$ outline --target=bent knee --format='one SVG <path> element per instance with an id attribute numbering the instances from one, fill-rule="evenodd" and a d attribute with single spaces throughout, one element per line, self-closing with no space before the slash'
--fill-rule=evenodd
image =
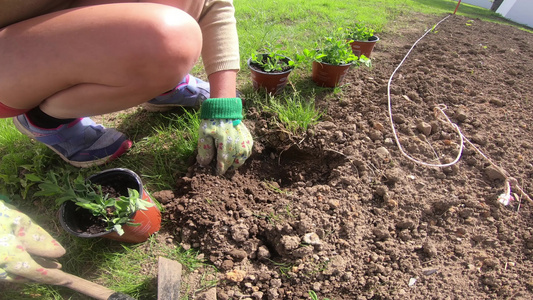
<path id="1" fill-rule="evenodd" d="M 152 16 L 150 30 L 146 31 L 144 37 L 140 37 L 151 41 L 149 53 L 150 58 L 140 58 L 140 62 L 149 60 L 151 65 L 157 72 L 160 81 L 168 80 L 174 84 L 178 82 L 190 71 L 198 60 L 202 49 L 202 34 L 198 23 L 188 14 L 178 9 L 162 6 L 153 11 L 154 15 Z"/>
<path id="2" fill-rule="evenodd" d="M 178 9 L 168 8 L 161 12 L 158 25 L 159 25 L 159 32 L 165 49 L 167 54 L 179 60 L 184 60 L 191 59 L 189 63 L 194 64 L 199 57 L 202 47 L 202 34 L 199 25 L 196 20 L 186 13 Z"/>

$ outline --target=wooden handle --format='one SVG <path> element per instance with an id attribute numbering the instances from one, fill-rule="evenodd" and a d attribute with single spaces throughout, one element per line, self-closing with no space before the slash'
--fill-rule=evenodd
<path id="1" fill-rule="evenodd" d="M 55 270 L 63 274 L 59 274 L 65 283 L 59 284 L 61 285 L 79 292 L 83 294 L 99 300 L 108 300 L 111 295 L 116 292 L 103 286 L 89 281 L 81 278 L 74 275 L 63 272 L 59 270 Z"/>

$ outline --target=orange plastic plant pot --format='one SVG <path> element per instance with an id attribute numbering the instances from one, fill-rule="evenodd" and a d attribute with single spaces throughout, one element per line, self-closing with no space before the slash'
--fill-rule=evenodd
<path id="1" fill-rule="evenodd" d="M 353 41 L 350 45 L 354 54 L 355 55 L 359 57 L 362 55 L 367 56 L 365 57 L 370 58 L 372 52 L 376 44 L 379 40 L 380 39 L 376 36 L 372 36 L 368 41 Z"/>
<path id="2" fill-rule="evenodd" d="M 333 65 L 314 61 L 312 67 L 312 80 L 318 85 L 324 87 L 335 87 L 340 85 L 344 79 L 350 68 L 351 64 L 339 65 Z"/>
<path id="3" fill-rule="evenodd" d="M 100 237 L 124 242 L 135 243 L 145 242 L 153 233 L 159 231 L 161 224 L 161 213 L 155 204 L 146 210 L 140 210 L 132 214 L 132 223 L 141 224 L 137 226 L 123 225 L 124 235 L 119 235 L 116 231 L 112 230 L 96 233 L 90 233 L 82 231 L 82 219 L 79 214 L 89 212 L 70 201 L 61 204 L 59 215 L 60 222 L 63 228 L 69 233 L 78 237 L 87 238 L 91 238 Z M 85 180 L 95 184 L 111 186 L 121 195 L 128 196 L 128 188 L 137 190 L 142 199 L 151 203 L 155 203 L 149 195 L 144 189 L 140 177 L 134 172 L 128 169 L 120 168 L 115 168 L 100 172 L 89 177 Z"/>
<path id="4" fill-rule="evenodd" d="M 266 72 L 259 70 L 255 68 L 251 65 L 251 59 L 249 59 L 248 64 L 251 74 L 252 82 L 254 90 L 257 91 L 263 89 L 269 94 L 274 95 L 280 94 L 288 83 L 288 78 L 292 70 L 292 69 L 281 72 Z"/>

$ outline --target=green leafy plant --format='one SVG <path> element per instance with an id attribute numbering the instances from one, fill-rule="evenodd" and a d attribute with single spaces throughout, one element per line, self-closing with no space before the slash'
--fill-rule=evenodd
<path id="1" fill-rule="evenodd" d="M 128 195 L 116 195 L 116 191 L 110 187 L 103 185 L 98 185 L 87 181 L 80 175 L 72 181 L 67 177 L 64 180 L 66 186 L 59 184 L 56 173 L 50 172 L 47 178 L 39 184 L 40 191 L 36 192 L 34 196 L 45 196 L 56 197 L 56 203 L 59 205 L 67 201 L 72 201 L 78 206 L 91 212 L 93 216 L 98 217 L 106 224 L 106 230 L 114 230 L 120 235 L 124 235 L 123 225 L 138 226 L 141 224 L 133 223 L 131 217 L 137 210 L 146 210 L 154 204 L 142 199 L 137 190 L 128 188 Z"/>
<path id="2" fill-rule="evenodd" d="M 316 44 L 316 49 L 311 50 L 307 49 L 303 49 L 303 56 L 321 63 L 325 63 L 333 65 L 344 65 L 349 64 L 371 66 L 371 60 L 363 55 L 359 57 L 354 54 L 351 48 L 350 44 L 354 40 L 346 40 L 343 28 L 339 28 L 329 36 L 324 38 L 321 42 Z"/>
<path id="3" fill-rule="evenodd" d="M 369 41 L 374 35 L 374 30 L 368 27 L 361 23 L 355 23 L 354 26 L 350 27 L 346 27 L 344 31 L 345 33 L 345 38 L 349 40 L 362 41 Z"/>
<path id="4" fill-rule="evenodd" d="M 296 64 L 294 60 L 289 57 L 280 49 L 267 44 L 263 49 L 252 53 L 250 60 L 251 65 L 256 67 L 266 72 L 282 72 L 290 70 L 295 68 Z"/>

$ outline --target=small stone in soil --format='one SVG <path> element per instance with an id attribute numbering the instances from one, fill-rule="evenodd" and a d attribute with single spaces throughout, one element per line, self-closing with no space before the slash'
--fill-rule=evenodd
<path id="1" fill-rule="evenodd" d="M 227 272 L 226 275 L 226 279 L 227 279 L 234 282 L 239 282 L 243 281 L 246 274 L 246 272 L 242 270 L 232 270 L 234 271 Z"/>

